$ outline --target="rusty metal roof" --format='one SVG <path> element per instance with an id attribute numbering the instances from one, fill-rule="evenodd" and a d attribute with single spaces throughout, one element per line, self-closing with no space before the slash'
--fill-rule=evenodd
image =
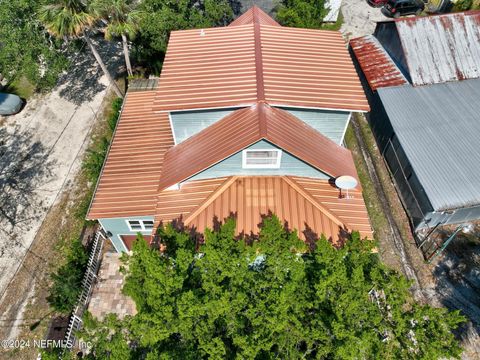
<path id="1" fill-rule="evenodd" d="M 255 5 L 248 10 L 243 14 L 236 19 L 231 23 L 227 26 L 237 26 L 241 25 L 252 24 L 256 22 L 263 24 L 275 26 L 281 26 L 273 19 L 261 9 Z"/>
<path id="2" fill-rule="evenodd" d="M 422 17 L 415 17 L 399 19 L 395 23 L 401 42 L 413 85 L 422 85 L 480 77 L 480 11 L 472 11 Z"/>
<path id="3" fill-rule="evenodd" d="M 167 151 L 164 163 L 164 172 L 160 180 L 159 191 L 180 182 L 211 166 L 258 141 L 264 139 L 270 142 L 332 177 L 343 175 L 358 176 L 349 150 L 337 144 L 286 111 L 272 107 L 262 102 L 249 107 L 237 110 L 207 128 Z"/>
<path id="4" fill-rule="evenodd" d="M 408 84 L 408 81 L 376 38 L 372 35 L 369 35 L 350 40 L 350 45 L 371 89 L 374 91 L 380 88 Z"/>
<path id="5" fill-rule="evenodd" d="M 155 91 L 136 91 L 127 93 L 121 114 L 106 161 L 103 168 L 95 194 L 87 216 L 88 219 L 109 218 L 121 216 L 131 216 L 152 215 L 155 209 L 158 183 L 166 150 L 174 144 L 167 113 L 155 113 L 151 110 Z"/>
<path id="6" fill-rule="evenodd" d="M 351 199 L 339 198 L 339 190 L 325 180 L 297 177 L 282 176 L 270 177 L 265 176 L 245 177 L 234 176 L 215 180 L 197 180 L 184 183 L 179 191 L 163 191 L 159 195 L 155 218 L 156 225 L 181 217 L 186 225 L 193 226 L 202 233 L 207 227 L 211 228 L 214 217 L 222 220 L 233 213 L 237 216 L 237 233 L 258 233 L 258 225 L 261 221 L 261 215 L 266 214 L 270 211 L 276 214 L 282 221 L 286 221 L 291 229 L 297 229 L 301 238 L 305 239 L 305 231 L 307 226 L 318 235 L 323 234 L 334 243 L 343 238 L 341 229 L 358 230 L 362 236 L 372 238 L 372 233 L 366 208 L 360 190 L 351 190 Z"/>
<path id="7" fill-rule="evenodd" d="M 266 20 L 266 14 L 254 9 L 242 20 L 247 24 L 216 28 L 174 31 L 171 34 L 154 105 L 154 110 L 186 110 L 216 107 L 249 106 L 260 100 L 264 100 L 273 105 L 279 105 L 362 111 L 369 111 L 369 106 L 340 32 L 282 27 L 277 24 L 271 25 Z"/>

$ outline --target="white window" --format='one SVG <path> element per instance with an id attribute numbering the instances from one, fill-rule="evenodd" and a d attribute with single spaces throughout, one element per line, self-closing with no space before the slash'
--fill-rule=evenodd
<path id="1" fill-rule="evenodd" d="M 242 164 L 243 168 L 280 168 L 281 157 L 282 151 L 277 149 L 249 149 L 243 151 L 242 156 Z"/>
<path id="2" fill-rule="evenodd" d="M 136 231 L 134 232 L 143 231 L 152 231 L 154 222 L 151 220 L 126 220 L 127 224 L 131 232 L 132 231 Z"/>

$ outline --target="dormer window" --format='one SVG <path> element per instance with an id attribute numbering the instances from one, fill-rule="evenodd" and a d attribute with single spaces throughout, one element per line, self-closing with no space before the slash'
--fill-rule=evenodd
<path id="1" fill-rule="evenodd" d="M 242 151 L 242 164 L 243 168 L 248 169 L 275 169 L 280 167 L 281 157 L 282 151 L 277 149 L 248 149 Z"/>

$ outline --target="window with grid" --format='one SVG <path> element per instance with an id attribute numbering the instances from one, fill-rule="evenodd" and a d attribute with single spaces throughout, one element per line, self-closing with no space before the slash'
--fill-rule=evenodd
<path id="1" fill-rule="evenodd" d="M 242 155 L 243 164 L 243 168 L 279 168 L 281 159 L 281 150 L 273 149 L 258 149 L 252 150 L 244 150 Z"/>
<path id="2" fill-rule="evenodd" d="M 153 229 L 153 224 L 155 223 L 151 220 L 127 220 L 127 223 L 131 231 L 148 231 Z"/>

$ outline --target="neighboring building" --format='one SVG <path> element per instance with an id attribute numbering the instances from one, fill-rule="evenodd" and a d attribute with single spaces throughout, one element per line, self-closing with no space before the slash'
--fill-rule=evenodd
<path id="1" fill-rule="evenodd" d="M 480 11 L 402 19 L 378 24 L 374 34 L 355 39 L 349 43 L 364 81 L 372 110 L 369 116 L 369 121 L 380 150 L 388 165 L 401 198 L 416 231 L 428 231 L 442 225 L 466 222 L 480 218 L 480 148 L 479 144 L 480 134 Z"/>
<path id="2" fill-rule="evenodd" d="M 357 176 L 350 151 L 342 146 L 351 111 L 369 111 L 368 103 L 341 34 L 337 32 L 300 29 L 282 27 L 257 7 L 253 7 L 227 27 L 178 31 L 172 31 L 159 83 L 130 87 L 126 97 L 118 125 L 88 215 L 88 219 L 98 219 L 119 252 L 129 250 L 137 232 L 150 236 L 157 224 L 181 217 L 184 223 L 201 231 L 212 226 L 214 217 L 221 220 L 233 213 L 237 219 L 237 233 L 257 233 L 262 214 L 274 212 L 303 238 L 323 234 L 333 242 L 341 241 L 346 230 L 359 230 L 362 236 L 371 237 L 371 229 L 360 187 L 353 190 L 350 198 L 339 198 L 340 191 L 331 183 L 340 175 Z"/>

